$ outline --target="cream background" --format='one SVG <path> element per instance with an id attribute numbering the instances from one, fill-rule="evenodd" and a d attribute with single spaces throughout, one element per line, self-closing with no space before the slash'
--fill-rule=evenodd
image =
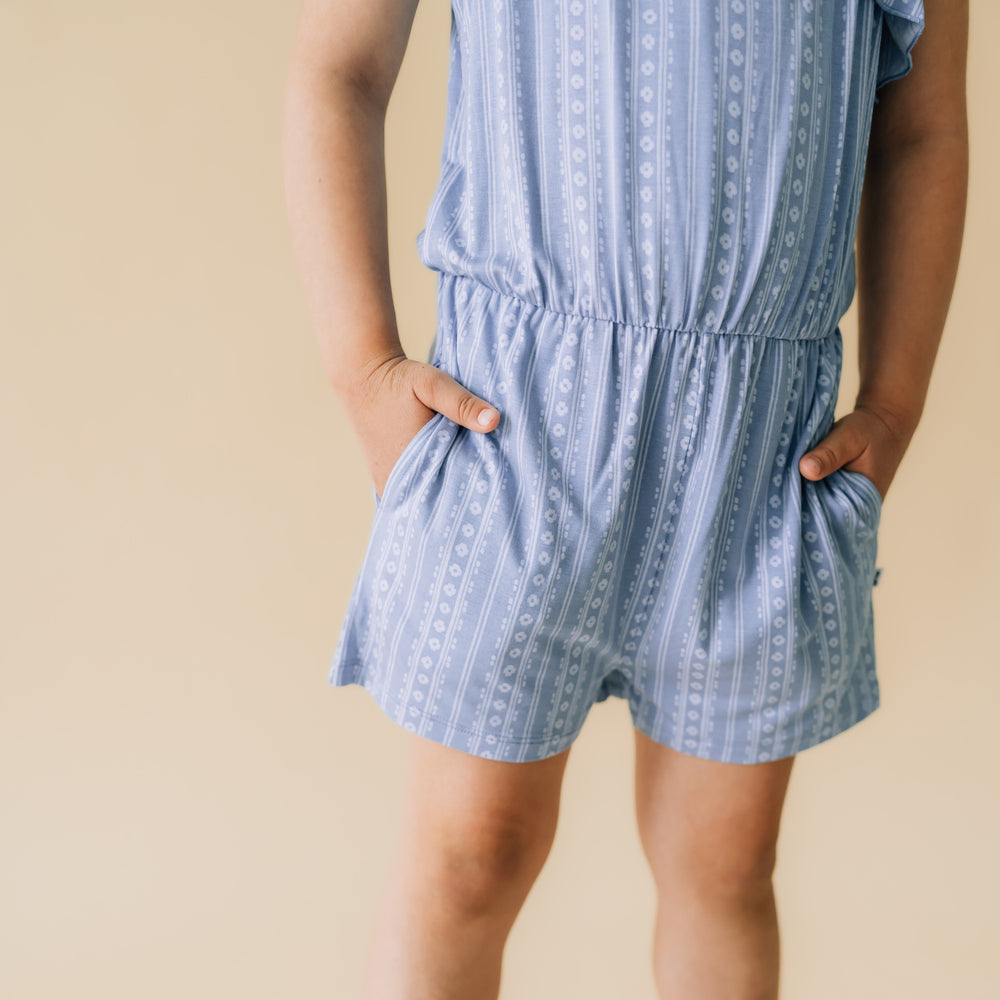
<path id="1" fill-rule="evenodd" d="M 0 12 L 3 138 L 0 439 L 3 443 L 0 662 L 0 995 L 16 1000 L 59 998 L 353 998 L 395 827 L 407 736 L 358 688 L 330 689 L 325 674 L 374 510 L 363 459 L 339 402 L 325 384 L 291 253 L 281 190 L 279 122 L 285 68 L 298 4 L 159 4 L 6 0 Z M 776 882 L 782 929 L 783 1000 L 995 998 L 998 979 L 998 622 L 1000 545 L 995 400 L 1000 344 L 995 309 L 997 251 L 995 55 L 1000 9 L 983 2 L 974 8 L 969 77 L 973 152 L 970 205 L 961 270 L 924 417 L 884 506 L 875 595 L 882 708 L 851 732 L 799 756 L 786 805 Z M 613 700 L 594 709 L 568 763 L 558 839 L 508 942 L 502 1000 L 654 998 L 649 957 L 654 898 L 632 818 L 632 738 L 625 702 Z M 419 263 L 414 244 L 436 181 L 445 108 L 448 2 L 423 0 L 390 111 L 388 143 L 393 292 L 408 352 L 424 358 L 434 329 L 435 275 Z M 855 308 L 846 317 L 841 415 L 854 395 Z"/>

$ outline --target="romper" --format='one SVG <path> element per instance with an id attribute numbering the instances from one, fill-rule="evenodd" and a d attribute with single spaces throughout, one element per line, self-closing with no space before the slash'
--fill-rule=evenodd
<path id="1" fill-rule="evenodd" d="M 497 407 L 498 428 L 477 433 L 436 412 L 406 445 L 375 502 L 370 538 L 346 611 L 328 678 L 331 685 L 359 684 L 405 730 L 483 758 L 515 762 L 543 759 L 571 746 L 593 704 L 615 696 L 627 700 L 634 727 L 660 743 L 696 757 L 746 764 L 787 757 L 838 735 L 878 708 L 872 598 L 882 497 L 869 477 L 841 468 L 815 482 L 799 474 L 798 461 L 833 425 L 842 365 L 840 320 L 854 298 L 856 225 L 876 88 L 907 73 L 925 15 L 918 0 L 452 0 L 446 125 L 438 184 L 416 244 L 422 263 L 437 272 L 437 328 L 427 360 Z"/>

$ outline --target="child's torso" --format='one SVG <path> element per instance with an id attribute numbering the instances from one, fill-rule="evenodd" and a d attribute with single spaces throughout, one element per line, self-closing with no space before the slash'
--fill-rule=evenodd
<path id="1" fill-rule="evenodd" d="M 854 238 L 883 34 L 883 8 L 870 0 L 452 0 L 447 120 L 439 183 L 417 242 L 421 261 L 430 268 L 470 275 L 499 290 L 553 310 L 681 331 L 742 332 L 798 338 L 826 336 L 854 298 Z"/>

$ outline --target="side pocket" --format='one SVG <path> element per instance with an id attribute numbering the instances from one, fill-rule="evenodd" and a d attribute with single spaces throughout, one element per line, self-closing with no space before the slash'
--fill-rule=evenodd
<path id="1" fill-rule="evenodd" d="M 390 470 L 381 497 L 377 493 L 373 483 L 372 490 L 376 510 L 381 509 L 397 490 L 397 483 L 404 474 L 406 467 L 410 464 L 411 460 L 433 433 L 436 428 L 445 417 L 440 411 L 436 411 L 417 431 L 407 443 Z"/>
<path id="2" fill-rule="evenodd" d="M 883 501 L 880 493 L 874 482 L 867 475 L 855 470 L 850 470 L 842 467 L 835 472 L 844 475 L 844 482 L 860 496 L 863 503 L 867 505 L 872 517 L 873 526 L 877 527 L 880 520 Z"/>
<path id="3" fill-rule="evenodd" d="M 850 566 L 866 589 L 877 584 L 880 573 L 876 568 L 879 529 L 882 509 L 882 498 L 874 482 L 864 474 L 840 467 L 815 484 L 821 487 L 819 494 L 828 496 L 834 505 L 826 512 L 832 519 L 830 525 L 838 541 L 838 545 L 845 567 Z M 827 490 L 822 490 L 822 484 L 828 486 Z"/>
<path id="4" fill-rule="evenodd" d="M 803 560 L 809 569 L 803 576 L 803 608 L 813 607 L 815 623 L 809 627 L 819 635 L 819 627 L 832 628 L 832 634 L 822 641 L 835 647 L 840 664 L 853 664 L 870 642 L 873 618 L 872 588 L 876 581 L 880 504 L 874 483 L 866 477 L 840 468 L 815 481 L 802 476 Z M 820 622 L 819 608 L 828 614 L 833 625 Z"/>

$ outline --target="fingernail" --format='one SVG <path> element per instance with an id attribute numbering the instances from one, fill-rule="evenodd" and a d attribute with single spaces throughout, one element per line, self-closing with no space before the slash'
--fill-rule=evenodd
<path id="1" fill-rule="evenodd" d="M 803 463 L 806 470 L 813 473 L 818 473 L 821 468 L 820 462 L 815 458 L 806 458 Z"/>
<path id="2" fill-rule="evenodd" d="M 491 408 L 486 408 L 481 411 L 478 417 L 478 423 L 484 426 L 488 424 L 492 419 L 496 415 L 497 411 Z"/>

